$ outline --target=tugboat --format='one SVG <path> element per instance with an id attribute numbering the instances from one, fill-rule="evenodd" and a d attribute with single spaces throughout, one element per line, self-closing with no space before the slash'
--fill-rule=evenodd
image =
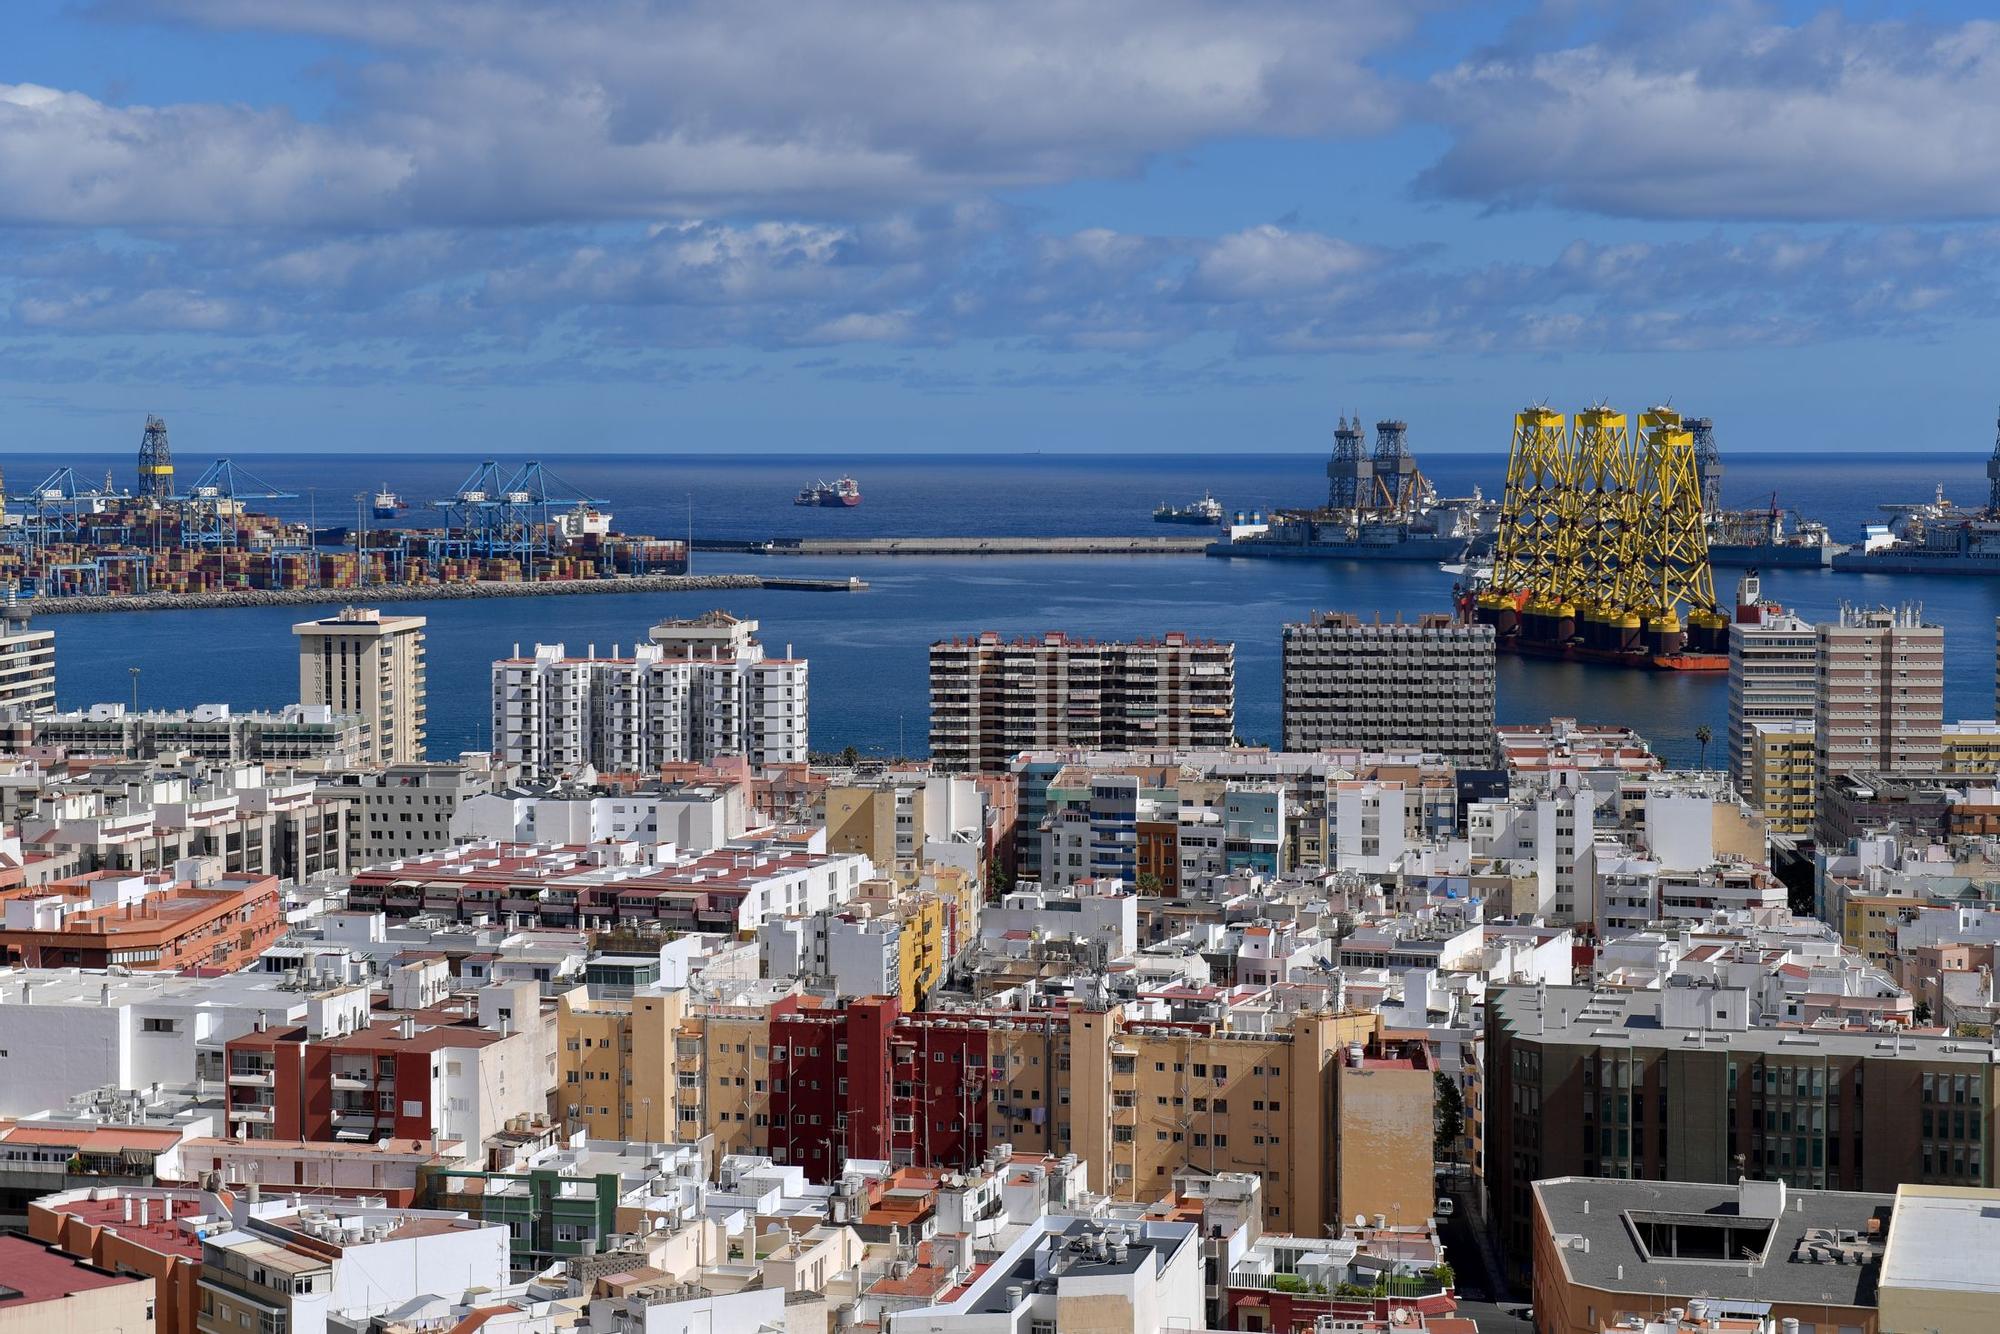
<path id="1" fill-rule="evenodd" d="M 1176 507 L 1163 503 L 1153 511 L 1154 522 L 1205 526 L 1221 524 L 1225 513 L 1221 504 L 1206 491 L 1201 499 L 1184 507 Z"/>
<path id="2" fill-rule="evenodd" d="M 408 504 L 385 486 L 373 497 L 373 516 L 378 519 L 392 519 L 400 512 L 408 508 Z"/>
<path id="3" fill-rule="evenodd" d="M 857 507 L 863 499 L 858 484 L 852 477 L 843 476 L 831 483 L 820 481 L 801 490 L 795 498 L 794 504 L 799 506 L 820 507 Z"/>

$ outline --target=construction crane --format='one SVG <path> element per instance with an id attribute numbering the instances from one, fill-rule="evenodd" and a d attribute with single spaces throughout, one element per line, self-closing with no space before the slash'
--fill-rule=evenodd
<path id="1" fill-rule="evenodd" d="M 138 457 L 138 496 L 163 503 L 172 497 L 174 469 L 166 425 L 163 419 L 154 415 L 147 416 Z"/>
<path id="2" fill-rule="evenodd" d="M 238 520 L 244 513 L 242 502 L 253 499 L 272 500 L 297 498 L 297 493 L 275 488 L 226 458 L 218 458 L 198 476 L 185 494 L 168 496 L 167 500 L 180 508 L 179 532 L 182 546 L 216 550 L 232 550 L 237 546 Z"/>

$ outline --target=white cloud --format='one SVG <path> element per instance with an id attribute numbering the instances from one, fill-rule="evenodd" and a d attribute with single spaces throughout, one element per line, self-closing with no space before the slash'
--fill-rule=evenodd
<path id="1" fill-rule="evenodd" d="M 387 145 L 358 143 L 317 127 L 300 124 L 284 113 L 214 105 L 121 109 L 80 94 L 28 84 L 0 84 L 0 221 L 145 227 L 193 223 L 272 224 L 361 222 L 395 212 L 414 167 L 407 153 Z"/>
<path id="2" fill-rule="evenodd" d="M 336 84 L 341 96 L 324 124 L 302 124 L 282 112 L 230 105 L 112 106 L 81 95 L 35 90 L 0 107 L 0 221 L 239 224 L 436 225 L 591 221 L 787 210 L 859 215 L 916 202 L 955 200 L 996 189 L 1131 172 L 1156 154 L 1229 136 L 1370 133 L 1394 121 L 1396 93 L 1364 63 L 1408 34 L 1416 13 L 1400 0 L 1274 0 L 1234 6 L 1203 0 L 943 0 L 800 4 L 790 0 L 594 0 L 552 4 L 536 0 L 347 0 L 330 6 L 231 0 L 129 0 L 117 10 L 248 32 L 296 32 L 340 39 L 358 51 Z"/>
<path id="3" fill-rule="evenodd" d="M 1224 236 L 1209 247 L 1196 266 L 1189 287 L 1191 295 L 1221 301 L 1266 299 L 1317 292 L 1380 266 L 1380 253 L 1339 238 L 1312 232 L 1290 230 L 1267 224 Z"/>
<path id="4" fill-rule="evenodd" d="M 1980 22 L 1937 28 L 1902 22 L 1856 24 L 1827 15 L 1794 28 L 1731 18 L 1693 25 L 1690 33 L 1621 32 L 1606 40 L 1551 52 L 1505 53 L 1467 62 L 1434 79 L 1432 105 L 1454 134 L 1452 145 L 1418 182 L 1430 194 L 1510 206 L 1545 204 L 1629 217 L 1733 220 L 1963 220 L 2000 215 L 2000 23 Z"/>

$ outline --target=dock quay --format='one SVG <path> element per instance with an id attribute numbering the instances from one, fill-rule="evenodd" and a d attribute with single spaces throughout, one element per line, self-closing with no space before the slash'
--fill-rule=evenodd
<path id="1" fill-rule="evenodd" d="M 805 557 L 1091 555 L 1203 555 L 1213 538 L 1209 536 L 1111 536 L 1073 537 L 926 537 L 829 539 L 783 538 L 765 540 L 695 539 L 695 551 Z"/>
<path id="2" fill-rule="evenodd" d="M 364 601 L 390 603 L 603 594 L 712 591 L 738 589 L 826 592 L 863 592 L 869 586 L 861 579 L 771 577 L 749 574 L 649 575 L 581 580 L 505 581 L 410 585 L 372 584 L 366 587 L 326 588 L 242 589 L 193 593 L 79 595 L 28 599 L 22 604 L 34 615 L 211 609 L 242 607 L 332 605 Z"/>

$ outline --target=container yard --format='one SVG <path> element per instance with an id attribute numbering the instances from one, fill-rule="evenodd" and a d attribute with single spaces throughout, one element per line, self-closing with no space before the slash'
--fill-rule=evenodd
<path id="1" fill-rule="evenodd" d="M 139 452 L 137 492 L 90 485 L 70 468 L 59 468 L 25 492 L 5 495 L 5 522 L 0 527 L 0 580 L 18 587 L 22 597 L 45 604 L 66 599 L 191 595 L 257 591 L 409 590 L 434 586 L 580 583 L 687 573 L 686 542 L 617 533 L 596 500 L 568 487 L 536 461 L 508 470 L 484 460 L 452 494 L 428 502 L 440 521 L 434 526 L 320 529 L 255 511 L 254 501 L 297 498 L 221 458 L 184 488 L 178 488 L 165 422 L 149 416 Z"/>

